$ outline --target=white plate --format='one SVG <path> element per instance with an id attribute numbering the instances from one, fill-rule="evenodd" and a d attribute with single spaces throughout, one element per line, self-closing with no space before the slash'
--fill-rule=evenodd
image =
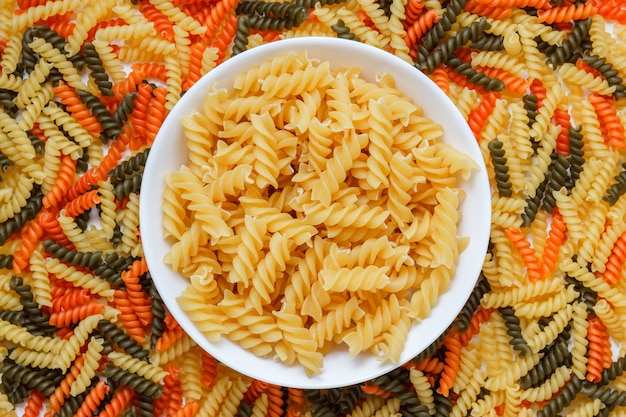
<path id="1" fill-rule="evenodd" d="M 310 37 L 282 40 L 257 47 L 229 59 L 202 78 L 185 94 L 172 110 L 162 126 L 152 147 L 144 172 L 140 198 L 140 220 L 143 248 L 154 283 L 170 312 L 196 343 L 224 364 L 248 376 L 278 385 L 305 388 L 329 388 L 357 384 L 388 372 L 417 355 L 432 343 L 452 322 L 467 300 L 479 276 L 488 243 L 491 217 L 490 190 L 485 166 L 476 140 L 457 108 L 429 78 L 409 64 L 387 52 L 358 42 L 333 38 Z M 411 327 L 398 365 L 377 360 L 374 355 L 366 354 L 350 357 L 347 348 L 339 346 L 325 355 L 323 373 L 312 377 L 307 376 L 301 365 L 287 366 L 275 359 L 258 357 L 224 337 L 219 343 L 210 343 L 180 308 L 176 299 L 189 284 L 161 261 L 172 247 L 162 239 L 162 200 L 165 173 L 175 171 L 188 161 L 188 154 L 183 136 L 181 117 L 201 108 L 204 95 L 214 83 L 218 87 L 230 87 L 236 74 L 262 62 L 272 56 L 289 50 L 294 51 L 306 50 L 310 57 L 330 62 L 333 68 L 355 66 L 362 67 L 361 77 L 373 82 L 378 74 L 388 72 L 395 77 L 398 88 L 422 107 L 426 116 L 444 126 L 444 141 L 473 158 L 481 167 L 469 181 L 463 182 L 462 187 L 467 193 L 461 208 L 461 220 L 458 231 L 459 236 L 470 236 L 469 246 L 460 254 L 455 275 L 449 290 L 440 296 L 429 317 Z"/>

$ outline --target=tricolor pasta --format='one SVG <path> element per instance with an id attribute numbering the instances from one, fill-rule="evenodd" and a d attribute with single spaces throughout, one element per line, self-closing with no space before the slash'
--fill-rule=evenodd
<path id="1" fill-rule="evenodd" d="M 211 341 L 227 335 L 259 355 L 273 354 L 288 364 L 300 363 L 313 375 L 323 368 L 323 354 L 335 344 L 345 343 L 353 356 L 367 351 L 396 363 L 411 322 L 426 318 L 439 297 L 451 284 L 458 256 L 469 240 L 457 234 L 464 194 L 461 185 L 479 165 L 443 141 L 443 128 L 423 115 L 422 109 L 397 89 L 390 74 L 381 74 L 377 80 L 364 80 L 358 68 L 332 68 L 329 62 L 313 59 L 304 52 L 288 52 L 272 58 L 236 76 L 231 88 L 214 88 L 206 93 L 202 108 L 182 118 L 190 164 L 166 175 L 163 234 L 172 245 L 164 261 L 189 280 L 189 287 L 179 296 L 179 303 Z M 343 314 L 340 326 L 329 324 L 335 314 Z M 207 285 L 216 289 L 207 293 Z"/>

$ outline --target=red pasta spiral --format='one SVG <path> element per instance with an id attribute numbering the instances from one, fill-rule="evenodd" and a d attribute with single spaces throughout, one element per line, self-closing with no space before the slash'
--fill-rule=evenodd
<path id="1" fill-rule="evenodd" d="M 115 290 L 114 297 L 114 302 L 116 307 L 120 312 L 119 317 L 127 332 L 131 338 L 139 343 L 143 343 L 145 336 L 141 323 L 135 313 L 132 303 L 129 301 L 127 292 L 123 290 Z"/>
<path id="2" fill-rule="evenodd" d="M 533 248 L 531 246 L 527 238 L 521 230 L 515 227 L 510 227 L 505 230 L 505 235 L 513 244 L 522 258 L 526 267 L 529 280 L 532 282 L 542 278 L 542 268 Z"/>
<path id="3" fill-rule="evenodd" d="M 567 238 L 567 227 L 561 214 L 556 207 L 553 212 L 553 216 L 548 237 L 546 240 L 542 261 L 543 276 L 547 277 L 551 274 L 555 267 L 557 262 L 561 246 Z"/>
<path id="4" fill-rule="evenodd" d="M 59 294 L 53 294 L 54 296 L 52 302 L 52 311 L 57 312 L 70 309 L 90 302 L 94 298 L 86 288 L 63 288 Z M 59 288 L 58 286 L 53 288 Z"/>
<path id="5" fill-rule="evenodd" d="M 611 357 L 611 344 L 607 328 L 601 320 L 596 315 L 588 320 L 587 338 L 589 342 L 588 347 L 587 380 L 594 383 L 599 383 L 602 379 L 602 370 L 607 367 L 607 358 L 610 365 Z"/>
<path id="6" fill-rule="evenodd" d="M 61 158 L 61 164 L 58 176 L 52 188 L 43 198 L 42 202 L 44 208 L 49 208 L 58 205 L 63 199 L 74 182 L 74 178 L 76 173 L 76 161 L 68 155 L 63 155 Z"/>
<path id="7" fill-rule="evenodd" d="M 622 269 L 626 260 L 626 232 L 623 232 L 616 241 L 609 256 L 605 266 L 604 279 L 608 284 L 616 284 L 620 278 Z"/>
<path id="8" fill-rule="evenodd" d="M 476 140 L 479 140 L 480 134 L 486 121 L 492 113 L 499 95 L 500 94 L 489 91 L 483 97 L 479 105 L 469 113 L 467 122 L 475 136 Z"/>
<path id="9" fill-rule="evenodd" d="M 155 6 L 148 2 L 139 2 L 139 11 L 143 13 L 144 17 L 155 25 L 155 28 L 159 35 L 165 39 L 172 41 L 174 40 L 174 33 L 172 24 L 168 18 L 159 10 Z"/>
<path id="10" fill-rule="evenodd" d="M 268 388 L 269 383 L 256 379 L 254 379 L 249 386 L 247 390 L 244 394 L 243 400 L 249 404 L 252 404 L 256 399 L 260 397 L 262 393 L 266 392 Z"/>
<path id="11" fill-rule="evenodd" d="M 557 138 L 556 143 L 556 151 L 565 157 L 569 156 L 569 135 L 568 137 L 570 122 L 570 116 L 567 110 L 557 108 L 555 111 L 554 118 L 555 122 L 560 128 Z"/>
<path id="12" fill-rule="evenodd" d="M 109 391 L 109 387 L 104 380 L 100 380 L 93 389 L 92 388 L 86 396 L 77 412 L 73 415 L 76 417 L 92 417 L 94 411 L 95 412 L 106 395 Z"/>
<path id="13" fill-rule="evenodd" d="M 23 271 L 27 268 L 31 254 L 33 253 L 44 232 L 37 219 L 33 219 L 24 226 L 20 233 L 21 241 L 18 250 L 14 252 L 13 266 L 13 271 L 19 273 Z"/>
<path id="14" fill-rule="evenodd" d="M 460 365 L 460 361 L 462 344 L 461 343 L 456 332 L 450 332 L 445 338 L 443 344 L 446 350 L 445 352 L 444 367 L 440 375 L 440 384 L 437 392 L 443 395 L 448 396 L 456 378 Z"/>
<path id="15" fill-rule="evenodd" d="M 123 385 L 118 389 L 116 390 L 114 394 L 109 403 L 105 405 L 103 410 L 98 414 L 98 417 L 115 417 L 121 414 L 120 413 L 130 402 L 133 397 L 133 391 L 127 385 Z"/>
<path id="16" fill-rule="evenodd" d="M 96 206 L 100 201 L 100 197 L 97 190 L 92 190 L 80 196 L 66 204 L 64 207 L 67 216 L 75 217 L 88 210 Z"/>
<path id="17" fill-rule="evenodd" d="M 506 19 L 510 16 L 512 12 L 512 8 L 503 7 L 499 7 L 485 4 L 481 4 L 476 0 L 468 0 L 464 9 L 465 10 L 471 13 L 477 14 L 488 17 L 493 19 L 502 20 Z"/>
<path id="18" fill-rule="evenodd" d="M 43 394 L 39 391 L 35 389 L 36 390 L 32 390 L 24 408 L 24 412 L 22 417 L 38 417 L 43 407 L 43 403 L 45 398 Z"/>
<path id="19" fill-rule="evenodd" d="M 571 5 L 563 7 L 555 7 L 548 9 L 538 11 L 537 16 L 538 22 L 550 24 L 557 22 L 563 22 L 573 20 L 583 20 L 595 14 L 596 12 L 596 7 L 590 2 L 577 5 Z"/>
<path id="20" fill-rule="evenodd" d="M 608 143 L 615 148 L 620 149 L 626 147 L 625 138 L 624 127 L 615 107 L 615 101 L 613 98 L 601 95 L 597 93 L 591 93 L 588 98 L 589 102 L 591 103 L 606 134 Z"/>
<path id="21" fill-rule="evenodd" d="M 67 327 L 84 319 L 89 316 L 100 313 L 104 307 L 104 304 L 97 302 L 91 302 L 85 305 L 81 305 L 59 312 L 53 312 L 50 317 L 49 321 L 51 325 L 59 327 Z"/>

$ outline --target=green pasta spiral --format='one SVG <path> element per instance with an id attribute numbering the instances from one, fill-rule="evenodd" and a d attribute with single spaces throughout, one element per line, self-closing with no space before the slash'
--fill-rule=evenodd
<path id="1" fill-rule="evenodd" d="M 418 62 L 420 69 L 432 74 L 432 71 L 450 58 L 451 54 L 471 41 L 476 40 L 491 26 L 483 16 L 481 19 L 460 30 L 453 36 L 440 43 L 433 51 L 431 55 L 426 56 L 420 55 Z"/>
<path id="2" fill-rule="evenodd" d="M 13 260 L 14 258 L 12 254 L 0 254 L 0 268 L 7 269 L 13 269 Z"/>
<path id="3" fill-rule="evenodd" d="M 4 320 L 17 325 L 22 325 L 24 320 L 24 314 L 22 311 L 6 310 L 0 310 L 0 319 Z"/>
<path id="4" fill-rule="evenodd" d="M 90 390 L 90 388 L 96 384 L 98 380 L 97 377 L 92 379 L 90 384 L 87 390 L 82 393 L 75 396 L 71 396 L 67 398 L 57 413 L 54 414 L 54 417 L 70 417 L 74 416 L 85 400 Z"/>
<path id="5" fill-rule="evenodd" d="M 30 285 L 25 285 L 21 276 L 13 275 L 10 281 L 10 288 L 17 293 L 20 298 L 20 303 L 22 304 L 24 315 L 24 327 L 34 334 L 45 336 L 51 336 L 57 331 L 56 327 L 49 324 L 50 315 L 42 310 L 38 304 L 34 300 Z"/>
<path id="6" fill-rule="evenodd" d="M 563 409 L 570 405 L 576 396 L 580 391 L 582 387 L 582 380 L 575 375 L 570 379 L 566 384 L 562 390 L 555 396 L 541 409 L 537 413 L 537 417 L 549 417 L 558 415 Z"/>
<path id="7" fill-rule="evenodd" d="M 3 374 L 3 378 L 0 382 L 0 392 L 6 394 L 8 398 L 11 403 L 16 404 L 20 403 L 26 400 L 29 395 L 29 389 L 24 385 L 20 383 L 19 379 L 13 379 Z"/>
<path id="8" fill-rule="evenodd" d="M 98 331 L 104 338 L 106 340 L 111 342 L 127 353 L 135 358 L 143 360 L 149 358 L 149 351 L 143 349 L 143 347 L 135 341 L 124 331 L 106 319 L 103 319 L 98 322 Z"/>
<path id="9" fill-rule="evenodd" d="M 515 314 L 513 307 L 501 307 L 499 311 L 504 320 L 506 328 L 506 332 L 510 339 L 510 344 L 512 348 L 519 352 L 521 357 L 532 352 L 523 336 L 521 325 L 519 318 Z"/>
<path id="10" fill-rule="evenodd" d="M 453 55 L 447 60 L 446 64 L 450 66 L 454 71 L 464 76 L 468 82 L 476 85 L 482 87 L 484 91 L 501 91 L 504 89 L 505 85 L 503 81 L 499 79 L 490 77 L 485 74 L 484 73 L 473 68 L 469 62 L 465 62 L 455 55 Z"/>
<path id="11" fill-rule="evenodd" d="M 591 24 L 591 19 L 589 18 L 581 21 L 575 22 L 572 32 L 568 35 L 567 39 L 563 41 L 561 45 L 555 48 L 554 52 L 548 56 L 547 63 L 555 68 L 561 65 L 570 59 L 575 50 L 580 47 L 584 39 L 588 37 Z"/>
<path id="12" fill-rule="evenodd" d="M 443 395 L 435 391 L 433 394 L 434 399 L 435 409 L 434 417 L 449 417 L 453 406 L 451 398 Z"/>
<path id="13" fill-rule="evenodd" d="M 609 388 L 606 388 L 599 384 L 594 384 L 584 380 L 581 390 L 582 394 L 592 399 L 600 399 L 605 406 L 611 406 L 613 407 L 626 405 L 626 392 Z"/>
<path id="14" fill-rule="evenodd" d="M 476 49 L 486 51 L 499 51 L 504 50 L 504 40 L 503 36 L 498 35 L 482 34 L 484 35 L 473 41 L 469 45 L 471 49 Z"/>
<path id="15" fill-rule="evenodd" d="M 611 63 L 606 60 L 607 59 L 590 53 L 582 56 L 582 61 L 598 71 L 611 87 L 616 87 L 612 97 L 618 99 L 626 97 L 626 87 L 623 83 L 623 79 L 619 76 L 619 72 L 615 69 Z"/>
<path id="16" fill-rule="evenodd" d="M 54 257 L 57 258 L 63 262 L 71 265 L 75 265 L 88 268 L 92 270 L 103 263 L 102 254 L 100 251 L 94 252 L 79 252 L 66 248 L 55 241 L 47 238 L 43 243 L 44 250 L 49 253 Z"/>
<path id="17" fill-rule="evenodd" d="M 77 89 L 76 91 L 84 105 L 90 110 L 93 115 L 97 118 L 103 129 L 100 136 L 101 141 L 105 144 L 110 140 L 114 140 L 118 135 L 122 133 L 121 125 L 115 120 L 104 104 L 99 98 L 88 91 Z"/>
<path id="18" fill-rule="evenodd" d="M 236 415 L 240 417 L 250 417 L 252 414 L 252 406 L 247 403 L 248 402 L 242 401 L 241 401 L 238 406 Z"/>
<path id="19" fill-rule="evenodd" d="M 56 386 L 64 376 L 58 369 L 41 369 L 17 364 L 8 357 L 4 359 L 0 372 L 3 376 L 3 382 L 4 379 L 17 381 L 21 385 L 29 390 L 36 389 L 48 397 L 53 393 Z"/>
<path id="20" fill-rule="evenodd" d="M 152 397 L 143 393 L 138 393 L 137 398 L 137 407 L 139 410 L 140 416 L 145 417 L 155 417 L 155 413 L 153 401 Z"/>
<path id="21" fill-rule="evenodd" d="M 342 414 L 347 414 L 351 412 L 356 406 L 363 395 L 363 392 L 359 385 L 353 385 L 347 387 L 343 390 L 342 395 L 338 402 L 337 401 L 339 412 Z"/>
<path id="22" fill-rule="evenodd" d="M 142 170 L 126 178 L 115 186 L 113 192 L 115 196 L 118 200 L 122 200 L 128 196 L 132 193 L 139 191 L 141 185 L 143 174 Z"/>
<path id="23" fill-rule="evenodd" d="M 121 385 L 126 385 L 130 388 L 135 389 L 139 394 L 143 394 L 152 397 L 157 398 L 162 394 L 163 386 L 121 368 L 116 367 L 112 364 L 108 363 L 102 372 L 102 376 L 110 379 Z"/>
<path id="24" fill-rule="evenodd" d="M 115 110 L 112 116 L 112 120 L 121 128 L 127 120 L 135 105 L 135 100 L 137 96 L 137 93 L 133 92 L 132 93 L 128 93 L 124 96 L 119 105 Z"/>
<path id="25" fill-rule="evenodd" d="M 243 15 L 238 17 L 237 22 L 237 26 L 233 42 L 232 53 L 233 56 L 245 51 L 247 48 L 249 42 L 248 38 L 250 34 L 250 20 L 247 15 Z"/>
<path id="26" fill-rule="evenodd" d="M 239 15 L 245 14 L 252 15 L 257 15 L 265 17 L 277 17 L 281 18 L 290 17 L 301 21 L 307 18 L 309 14 L 307 8 L 300 4 L 293 2 L 278 2 L 256 1 L 250 1 L 246 0 L 241 2 L 237 5 L 236 12 Z"/>
<path id="27" fill-rule="evenodd" d="M 49 27 L 49 26 L 41 24 L 36 26 L 35 25 L 36 35 L 44 39 L 48 42 L 55 48 L 64 53 L 67 43 L 66 39 L 54 30 Z M 84 57 L 80 54 L 76 54 L 69 56 L 66 55 L 69 61 L 75 66 L 78 71 L 82 71 L 85 64 Z"/>
<path id="28" fill-rule="evenodd" d="M 152 302 L 150 307 L 150 311 L 152 315 L 152 319 L 150 324 L 151 340 L 151 347 L 155 346 L 157 341 L 163 333 L 165 328 L 164 321 L 166 314 L 164 303 L 162 299 L 155 286 L 151 286 L 149 293 L 152 299 Z"/>
<path id="29" fill-rule="evenodd" d="M 85 42 L 83 45 L 82 50 L 87 68 L 91 71 L 90 74 L 94 82 L 103 96 L 115 96 L 112 87 L 113 85 L 108 76 L 96 49 L 91 42 Z"/>
<path id="30" fill-rule="evenodd" d="M 551 213 L 556 205 L 556 200 L 553 194 L 557 192 L 563 187 L 566 186 L 566 183 L 569 179 L 569 166 L 570 168 L 569 160 L 560 153 L 555 153 L 552 157 L 552 161 L 548 169 L 548 175 L 549 179 L 543 201 L 543 209 Z"/>
<path id="31" fill-rule="evenodd" d="M 503 197 L 512 197 L 512 185 L 510 181 L 510 175 L 508 174 L 509 168 L 507 165 L 508 160 L 507 159 L 503 148 L 503 144 L 497 137 L 488 142 L 488 147 L 495 174 L 495 180 L 499 195 Z"/>
<path id="32" fill-rule="evenodd" d="M 537 114 L 538 106 L 538 97 L 534 94 L 528 93 L 523 96 L 522 101 L 525 109 L 529 120 L 529 125 L 531 126 L 535 123 Z"/>
<path id="33" fill-rule="evenodd" d="M 560 366 L 571 362 L 571 354 L 568 349 L 568 344 L 567 340 L 561 340 L 557 343 L 554 343 L 550 348 L 545 351 L 543 356 L 537 365 L 530 369 L 530 371 L 520 379 L 520 387 L 524 389 L 528 389 L 532 387 L 537 387 L 553 374 L 556 369 Z"/>
<path id="34" fill-rule="evenodd" d="M 472 317 L 480 305 L 481 300 L 484 294 L 488 293 L 490 291 L 490 287 L 489 283 L 482 272 L 481 272 L 476 285 L 472 291 L 467 301 L 460 312 L 457 316 L 454 322 L 460 332 L 464 332 L 468 329 Z"/>
<path id="35" fill-rule="evenodd" d="M 18 109 L 16 105 L 13 100 L 17 96 L 17 92 L 14 92 L 10 90 L 4 89 L 0 89 L 0 106 L 2 106 L 4 110 L 9 116 L 14 117 L 16 116 Z"/>
<path id="36" fill-rule="evenodd" d="M 622 170 L 619 174 L 614 177 L 614 183 L 606 190 L 605 195 L 602 196 L 602 199 L 607 202 L 611 205 L 615 204 L 618 200 L 626 191 L 626 163 L 622 163 Z"/>
<path id="37" fill-rule="evenodd" d="M 121 163 L 113 169 L 108 172 L 112 186 L 115 186 L 127 176 L 144 169 L 146 163 L 150 152 L 150 147 L 136 153 L 126 160 Z"/>
<path id="38" fill-rule="evenodd" d="M 343 39 L 359 41 L 355 34 L 351 32 L 351 30 L 347 27 L 342 19 L 338 19 L 336 23 L 331 26 L 331 29 L 336 33 L 338 38 L 342 38 Z"/>
<path id="39" fill-rule="evenodd" d="M 566 273 L 565 278 L 566 283 L 574 285 L 574 290 L 580 294 L 579 299 L 587 305 L 588 311 L 593 311 L 593 308 L 597 302 L 598 296 L 596 292 L 590 288 L 586 287 L 579 281 L 575 278 Z"/>
<path id="40" fill-rule="evenodd" d="M 601 384 L 605 385 L 623 374 L 626 367 L 626 356 L 622 355 L 613 362 L 607 368 L 602 371 L 602 379 Z"/>
<path id="41" fill-rule="evenodd" d="M 539 185 L 535 191 L 534 196 L 528 196 L 525 200 L 526 204 L 521 215 L 523 221 L 523 225 L 526 227 L 530 226 L 534 220 L 541 206 L 541 202 L 545 193 L 549 179 L 547 175 Z"/>
<path id="42" fill-rule="evenodd" d="M 575 127 L 571 125 L 568 128 L 569 155 L 568 159 L 570 166 L 570 176 L 573 183 L 577 181 L 584 168 L 585 159 L 584 156 L 584 146 L 583 135 L 581 134 L 582 126 Z"/>
<path id="43" fill-rule="evenodd" d="M 440 42 L 445 36 L 457 19 L 457 17 L 463 10 L 467 2 L 466 0 L 452 0 L 445 9 L 444 13 L 435 25 L 426 33 L 422 39 L 422 46 L 426 52 L 432 51 Z"/>

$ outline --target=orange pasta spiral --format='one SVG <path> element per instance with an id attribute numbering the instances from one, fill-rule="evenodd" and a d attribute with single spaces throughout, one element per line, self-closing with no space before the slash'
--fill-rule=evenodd
<path id="1" fill-rule="evenodd" d="M 136 315 L 143 326 L 149 325 L 152 319 L 152 313 L 150 312 L 151 302 L 150 297 L 143 290 L 143 288 L 139 281 L 139 277 L 147 272 L 148 268 L 145 258 L 141 258 L 141 259 L 134 261 L 128 270 L 122 272 L 121 277 L 126 286 L 126 291 L 128 295 L 128 299 L 133 306 Z"/>
<path id="2" fill-rule="evenodd" d="M 143 79 L 143 73 L 136 70 L 132 70 L 128 75 L 126 79 L 112 86 L 112 90 L 115 95 L 115 103 L 119 102 L 127 93 L 135 92 L 137 90 L 137 86 L 142 83 Z"/>
<path id="3" fill-rule="evenodd" d="M 203 350 L 202 353 L 202 358 L 201 362 L 202 366 L 202 371 L 201 384 L 209 388 L 215 384 L 217 375 L 217 362 L 215 358 L 207 352 Z"/>
<path id="4" fill-rule="evenodd" d="M 120 413 L 126 406 L 130 402 L 133 397 L 133 391 L 127 385 L 123 385 L 118 389 L 116 390 L 114 394 L 109 403 L 105 405 L 103 410 L 98 414 L 98 417 L 114 417 L 120 415 Z"/>
<path id="5" fill-rule="evenodd" d="M 91 417 L 98 407 L 109 391 L 109 387 L 104 380 L 100 380 L 96 385 L 96 386 L 89 391 L 77 412 L 73 415 L 76 417 Z"/>
<path id="6" fill-rule="evenodd" d="M 368 381 L 361 385 L 361 389 L 365 394 L 372 395 L 382 398 L 389 398 L 393 396 L 393 393 L 389 391 L 385 390 L 379 386 L 372 384 Z"/>
<path id="7" fill-rule="evenodd" d="M 569 140 L 568 131 L 570 124 L 570 116 L 566 109 L 557 108 L 555 111 L 554 118 L 555 122 L 560 128 L 556 143 L 556 150 L 562 155 L 566 157 L 569 156 Z"/>
<path id="8" fill-rule="evenodd" d="M 148 144 L 152 144 L 166 116 L 166 108 L 165 108 L 167 92 L 163 87 L 159 86 L 153 90 L 154 99 L 151 101 L 146 118 L 146 139 Z"/>
<path id="9" fill-rule="evenodd" d="M 563 7 L 555 7 L 548 9 L 538 11 L 537 14 L 538 22 L 550 24 L 554 23 L 570 21 L 571 20 L 583 20 L 591 16 L 596 13 L 596 7 L 590 2 L 585 2 L 587 3 L 576 5 L 571 5 Z"/>
<path id="10" fill-rule="evenodd" d="M 104 304 L 96 302 L 92 302 L 87 304 L 78 306 L 62 311 L 52 313 L 49 320 L 50 324 L 59 327 L 67 327 L 82 320 L 91 315 L 98 314 L 104 308 Z"/>
<path id="11" fill-rule="evenodd" d="M 543 101 L 547 95 L 546 89 L 540 79 L 536 78 L 532 80 L 529 88 L 531 93 L 537 97 L 537 108 L 539 109 L 543 105 Z"/>
<path id="12" fill-rule="evenodd" d="M 23 417 L 38 417 L 43 407 L 43 403 L 45 398 L 43 394 L 39 391 L 35 389 L 31 393 L 28 399 L 24 410 Z"/>
<path id="13" fill-rule="evenodd" d="M 305 404 L 305 395 L 302 389 L 288 387 L 288 396 L 290 407 L 297 409 L 302 408 Z"/>
<path id="14" fill-rule="evenodd" d="M 162 352 L 167 350 L 178 340 L 185 335 L 184 331 L 181 327 L 177 327 L 177 328 L 164 332 L 161 336 L 157 341 L 155 348 L 157 352 Z"/>
<path id="15" fill-rule="evenodd" d="M 119 26 L 123 26 L 128 25 L 124 19 L 118 17 L 104 21 L 99 22 L 92 28 L 88 31 L 87 40 L 93 40 L 95 37 L 98 30 L 109 27 Z"/>
<path id="16" fill-rule="evenodd" d="M 608 141 L 614 148 L 623 148 L 626 146 L 625 139 L 624 127 L 619 117 L 615 108 L 615 99 L 595 93 L 591 93 L 588 98 L 589 102 L 592 104 L 601 124 L 606 132 Z"/>
<path id="17" fill-rule="evenodd" d="M 131 338 L 139 343 L 143 343 L 145 336 L 142 326 L 134 310 L 134 305 L 129 301 L 128 292 L 121 290 L 116 290 L 114 294 L 114 299 L 115 305 L 120 311 L 119 318 L 125 327 L 127 332 Z"/>
<path id="18" fill-rule="evenodd" d="M 417 363 L 410 366 L 425 373 L 434 374 L 438 374 L 442 372 L 444 368 L 444 364 L 438 358 L 434 357 L 430 357 L 424 359 Z"/>
<path id="19" fill-rule="evenodd" d="M 507 89 L 508 90 L 517 94 L 523 95 L 526 91 L 529 86 L 530 86 L 530 82 L 522 78 L 516 76 L 510 73 L 499 68 L 491 67 L 480 67 L 476 69 L 483 72 L 488 76 L 492 78 L 497 78 L 503 81 Z"/>
<path id="20" fill-rule="evenodd" d="M 599 383 L 602 379 L 602 370 L 611 363 L 611 344 L 606 327 L 598 317 L 594 316 L 588 320 L 587 338 L 589 342 L 588 349 L 587 376 L 587 380 L 594 383 Z M 608 365 L 607 363 L 608 356 Z"/>
<path id="21" fill-rule="evenodd" d="M 472 317 L 469 324 L 468 329 L 464 332 L 460 334 L 460 341 L 463 346 L 467 346 L 472 337 L 477 334 L 480 330 L 480 326 L 487 321 L 488 321 L 493 311 L 492 309 L 485 309 L 480 307 L 475 313 Z"/>
<path id="22" fill-rule="evenodd" d="M 165 409 L 168 416 L 173 414 L 181 407 L 183 403 L 183 398 L 182 389 L 179 377 L 177 373 L 173 386 L 171 386 L 167 402 Z"/>
<path id="23" fill-rule="evenodd" d="M 189 68 L 187 76 L 183 82 L 183 90 L 187 90 L 200 79 L 201 75 L 202 63 L 203 54 L 207 47 L 202 42 L 198 42 L 191 45 L 190 49 L 191 49 L 190 55 Z"/>
<path id="24" fill-rule="evenodd" d="M 47 237 L 54 240 L 65 248 L 71 249 L 75 249 L 74 245 L 67 237 L 63 231 L 58 221 L 58 210 L 52 210 L 44 209 L 38 214 L 37 219 Z"/>
<path id="25" fill-rule="evenodd" d="M 531 246 L 528 240 L 522 231 L 515 227 L 510 227 L 505 230 L 505 235 L 513 244 L 522 258 L 526 267 L 529 280 L 532 282 L 542 278 L 542 268 L 533 248 Z"/>
<path id="26" fill-rule="evenodd" d="M 43 203 L 43 207 L 47 208 L 55 206 L 61 202 L 66 195 L 74 181 L 74 179 L 76 172 L 76 161 L 72 159 L 69 155 L 63 155 L 61 158 L 61 164 L 59 174 L 52 188 L 44 197 L 42 201 Z"/>
<path id="27" fill-rule="evenodd" d="M 415 55 L 415 47 L 420 40 L 429 29 L 433 27 L 435 23 L 439 20 L 435 10 L 431 9 L 419 17 L 406 29 L 405 42 L 409 48 Z"/>
<path id="28" fill-rule="evenodd" d="M 193 401 L 185 404 L 182 408 L 178 409 L 175 413 L 171 414 L 172 417 L 190 417 L 195 416 L 198 411 L 199 407 L 199 402 L 197 401 Z"/>
<path id="29" fill-rule="evenodd" d="M 160 63 L 134 63 L 131 67 L 132 70 L 137 72 L 141 74 L 144 79 L 148 78 L 152 78 L 160 80 L 165 82 L 167 80 L 166 69 L 164 65 Z"/>
<path id="30" fill-rule="evenodd" d="M 443 345 L 446 349 L 443 370 L 440 376 L 440 385 L 437 392 L 443 395 L 448 396 L 456 378 L 460 365 L 460 358 L 462 345 L 456 333 L 453 332 L 448 334 L 444 340 Z"/>
<path id="31" fill-rule="evenodd" d="M 602 16 L 606 19 L 615 20 L 622 24 L 626 23 L 626 10 L 616 6 L 610 2 L 595 2 L 597 8 L 596 13 Z"/>
<path id="32" fill-rule="evenodd" d="M 217 53 L 218 57 L 217 62 L 220 63 L 223 61 L 227 51 L 234 37 L 237 30 L 237 23 L 238 17 L 233 13 L 229 13 L 226 17 L 221 31 L 217 35 L 214 40 L 213 45 L 218 49 Z"/>
<path id="33" fill-rule="evenodd" d="M 622 269 L 626 260 L 626 232 L 623 232 L 616 241 L 609 256 L 605 266 L 604 279 L 608 284 L 616 284 L 620 278 Z"/>
<path id="34" fill-rule="evenodd" d="M 95 137 L 99 137 L 102 130 L 102 126 L 96 117 L 92 115 L 85 105 L 83 104 L 73 88 L 62 81 L 60 81 L 58 85 L 52 88 L 56 95 L 66 107 L 67 111 L 91 134 Z"/>
<path id="35" fill-rule="evenodd" d="M 139 2 L 139 9 L 146 19 L 154 23 L 156 29 L 158 34 L 165 39 L 172 41 L 174 40 L 174 33 L 172 24 L 167 17 L 159 10 L 153 5 L 148 2 Z"/>
<path id="36" fill-rule="evenodd" d="M 478 141 L 480 133 L 486 121 L 494 109 L 499 94 L 489 91 L 484 95 L 480 104 L 469 113 L 467 122 Z"/>
<path id="37" fill-rule="evenodd" d="M 43 235 L 43 229 L 36 219 L 34 219 L 27 223 L 20 233 L 21 241 L 18 250 L 14 252 L 13 267 L 14 272 L 19 273 L 26 269 L 29 263 L 30 256 Z"/>
<path id="38" fill-rule="evenodd" d="M 421 14 L 424 8 L 424 4 L 422 0 L 408 0 L 405 9 L 405 16 L 404 22 L 405 28 L 407 28 L 417 21 Z"/>
<path id="39" fill-rule="evenodd" d="M 284 402 L 282 398 L 282 392 L 281 387 L 276 385 L 271 384 L 268 386 L 267 393 L 269 402 L 268 417 L 280 417 L 283 413 L 283 409 L 282 409 Z"/>
<path id="40" fill-rule="evenodd" d="M 444 68 L 438 67 L 432 71 L 431 76 L 433 80 L 444 93 L 448 96 L 450 89 L 449 78 Z"/>
<path id="41" fill-rule="evenodd" d="M 20 9 L 24 10 L 28 9 L 32 7 L 40 6 L 45 4 L 47 0 L 18 0 L 17 3 L 17 7 Z"/>
<path id="42" fill-rule="evenodd" d="M 260 380 L 254 379 L 248 388 L 244 395 L 244 401 L 251 404 L 264 393 L 268 389 L 269 383 Z"/>
<path id="43" fill-rule="evenodd" d="M 161 396 L 153 401 L 155 417 L 161 415 L 166 409 L 173 390 L 174 390 L 177 385 L 180 389 L 180 384 L 178 376 L 178 372 L 181 370 L 171 361 L 166 368 L 167 373 L 163 380 L 163 390 Z"/>
<path id="44" fill-rule="evenodd" d="M 218 35 L 218 31 L 223 21 L 226 25 L 225 18 L 226 20 L 232 19 L 231 16 L 235 16 L 233 12 L 238 3 L 238 0 L 221 0 L 214 2 L 204 23 L 207 28 L 207 31 L 205 35 L 206 39 L 215 40 Z"/>
<path id="45" fill-rule="evenodd" d="M 78 356 L 61 382 L 49 398 L 51 409 L 45 416 L 51 416 L 55 413 L 58 412 L 65 401 L 70 395 L 70 386 L 75 380 L 83 366 L 86 358 L 85 354 Z"/>
<path id="46" fill-rule="evenodd" d="M 545 244 L 544 252 L 542 258 L 543 277 L 548 277 L 554 269 L 558 259 L 560 246 L 563 244 L 567 237 L 566 233 L 567 229 L 566 225 L 562 216 L 558 209 L 555 208 L 553 214 L 553 219 L 548 237 Z"/>
<path id="47" fill-rule="evenodd" d="M 146 129 L 148 108 L 152 99 L 152 87 L 144 83 L 142 83 L 137 90 L 138 94 L 135 100 L 135 105 L 130 115 L 131 120 L 135 131 L 135 136 L 145 137 L 146 133 Z"/>
<path id="48" fill-rule="evenodd" d="M 500 20 L 506 19 L 512 14 L 512 9 L 510 8 L 493 6 L 485 4 L 481 4 L 476 0 L 468 0 L 465 7 L 465 10 L 471 13 L 482 15 L 490 18 Z"/>
<path id="49" fill-rule="evenodd" d="M 70 309 L 77 306 L 85 304 L 92 300 L 92 296 L 90 292 L 85 288 L 77 288 L 73 289 L 63 289 L 61 293 L 55 295 L 52 301 L 52 311 L 57 312 Z"/>
<path id="50" fill-rule="evenodd" d="M 92 190 L 82 195 L 71 201 L 64 206 L 67 216 L 71 217 L 75 217 L 84 212 L 94 207 L 100 202 L 100 197 L 97 190 Z"/>

